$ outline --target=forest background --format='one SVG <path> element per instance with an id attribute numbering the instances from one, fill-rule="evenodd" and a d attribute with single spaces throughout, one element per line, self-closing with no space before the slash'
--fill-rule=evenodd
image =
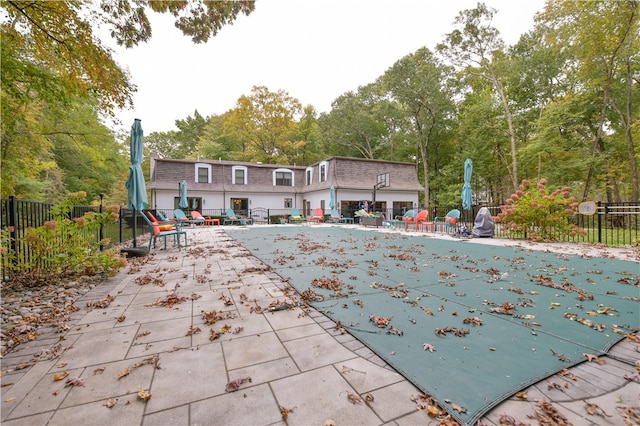
<path id="1" fill-rule="evenodd" d="M 284 164 L 308 165 L 333 155 L 414 162 L 425 189 L 420 202 L 424 205 L 459 206 L 465 158 L 474 159 L 473 184 L 477 204 L 501 204 L 526 179 L 546 178 L 551 188 L 568 186 L 579 201 L 639 201 L 638 154 L 634 144 L 640 135 L 638 96 L 640 79 L 639 1 L 601 1 L 549 0 L 536 16 L 534 28 L 509 47 L 490 23 L 496 11 L 479 2 L 476 8 L 461 11 L 434 51 L 424 47 L 397 60 L 378 78 L 336 98 L 329 112 L 318 114 L 313 105 L 304 105 L 284 90 L 258 86 L 238 98 L 235 106 L 221 115 L 203 116 L 196 110 L 193 115 L 176 120 L 177 131 L 147 133 L 144 138 L 145 162 L 142 168 L 149 177 L 148 154 L 152 149 L 165 158 L 204 158 Z M 123 0 L 104 0 L 97 9 L 94 2 L 81 0 L 35 1 L 2 0 L 1 87 L 1 196 L 15 195 L 19 198 L 55 202 L 82 190 L 96 203 L 101 192 L 110 204 L 125 204 L 129 162 L 128 135 L 117 134 L 105 125 L 116 109 L 131 106 L 135 85 L 113 59 L 112 52 L 95 35 L 96 28 L 108 28 L 118 44 L 132 48 L 152 36 L 148 12 L 172 14 L 179 29 L 195 43 L 203 43 L 242 14 L 249 15 L 259 5 L 251 1 L 228 2 Z"/>

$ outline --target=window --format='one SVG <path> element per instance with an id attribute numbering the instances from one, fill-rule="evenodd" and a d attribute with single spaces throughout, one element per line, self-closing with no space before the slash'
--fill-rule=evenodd
<path id="1" fill-rule="evenodd" d="M 273 171 L 273 186 L 294 186 L 294 172 L 288 169 L 277 169 Z"/>
<path id="2" fill-rule="evenodd" d="M 284 201 L 284 208 L 292 208 L 292 199 L 290 198 L 285 198 Z"/>
<path id="3" fill-rule="evenodd" d="M 200 183 L 211 183 L 211 165 L 202 163 L 195 163 L 195 182 Z"/>
<path id="4" fill-rule="evenodd" d="M 320 163 L 319 168 L 319 181 L 324 183 L 327 179 L 328 171 L 328 162 L 324 161 Z"/>
<path id="5" fill-rule="evenodd" d="M 243 185 L 247 184 L 247 167 L 243 166 L 232 166 L 232 184 Z"/>
<path id="6" fill-rule="evenodd" d="M 305 176 L 306 178 L 305 183 L 306 181 L 306 185 L 310 185 L 312 184 L 313 168 L 314 167 L 308 167 L 306 170 Z"/>

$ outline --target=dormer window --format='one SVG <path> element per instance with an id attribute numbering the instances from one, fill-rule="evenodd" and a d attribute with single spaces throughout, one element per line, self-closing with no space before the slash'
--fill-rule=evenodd
<path id="1" fill-rule="evenodd" d="M 306 185 L 311 185 L 313 181 L 312 177 L 313 175 L 313 167 L 308 167 L 305 172 L 305 179 Z"/>
<path id="2" fill-rule="evenodd" d="M 273 171 L 273 186 L 294 186 L 294 172 L 289 169 L 280 168 Z"/>
<path id="3" fill-rule="evenodd" d="M 195 163 L 195 176 L 194 181 L 197 183 L 212 183 L 212 178 L 211 165 L 203 163 Z"/>
<path id="4" fill-rule="evenodd" d="M 323 182 L 327 181 L 328 171 L 328 167 L 329 165 L 327 161 L 322 161 L 324 162 L 319 163 L 319 182 Z"/>
<path id="5" fill-rule="evenodd" d="M 245 166 L 232 166 L 232 184 L 242 185 L 246 185 L 247 183 L 247 167 Z"/>

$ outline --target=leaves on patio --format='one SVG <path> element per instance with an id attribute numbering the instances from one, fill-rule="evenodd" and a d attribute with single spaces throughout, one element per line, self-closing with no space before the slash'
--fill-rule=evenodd
<path id="1" fill-rule="evenodd" d="M 201 311 L 201 315 L 203 319 L 205 324 L 209 324 L 210 325 L 215 323 L 220 320 L 235 319 L 237 316 L 233 311 L 218 312 L 214 310 L 209 312 Z"/>
<path id="2" fill-rule="evenodd" d="M 252 381 L 251 377 L 247 376 L 248 377 L 244 377 L 233 380 L 227 383 L 225 390 L 227 392 L 234 392 L 238 390 L 239 390 L 240 386 L 245 383 L 248 382 L 252 382 Z"/>
<path id="3" fill-rule="evenodd" d="M 154 306 L 159 306 L 171 308 L 175 305 L 182 303 L 186 301 L 186 297 L 179 296 L 174 292 L 169 294 L 163 299 L 158 299 L 155 303 L 143 305 L 147 307 Z"/>
<path id="4" fill-rule="evenodd" d="M 603 365 L 607 362 L 603 359 L 600 359 L 597 355 L 593 354 L 591 354 L 583 353 L 582 355 L 587 358 L 587 362 L 591 362 L 595 361 L 596 363 L 600 365 Z"/>
<path id="5" fill-rule="evenodd" d="M 137 396 L 144 401 L 148 401 L 153 396 L 149 392 L 141 388 L 142 389 L 139 389 Z"/>
<path id="6" fill-rule="evenodd" d="M 191 336 L 201 332 L 202 330 L 198 327 L 190 326 L 185 336 Z"/>
<path id="7" fill-rule="evenodd" d="M 614 416 L 608 414 L 600 407 L 597 404 L 584 400 L 585 405 L 585 409 L 589 415 L 595 415 L 603 417 L 612 417 Z"/>
<path id="8" fill-rule="evenodd" d="M 145 365 L 153 365 L 155 369 L 161 369 L 159 361 L 161 360 L 158 354 L 145 358 L 129 367 L 126 368 L 118 373 L 118 380 L 129 375 L 131 370 L 141 367 Z"/>
<path id="9" fill-rule="evenodd" d="M 85 386 L 84 381 L 82 378 L 75 377 L 73 378 L 69 378 L 65 383 L 65 387 Z"/>
<path id="10" fill-rule="evenodd" d="M 53 379 L 55 381 L 60 381 L 66 378 L 69 374 L 67 371 L 62 371 L 64 372 L 54 374 Z"/>
<path id="11" fill-rule="evenodd" d="M 280 410 L 282 419 L 285 423 L 287 421 L 289 413 L 293 412 L 296 407 L 288 408 L 281 406 L 280 405 Z"/>
<path id="12" fill-rule="evenodd" d="M 362 400 L 358 395 L 347 390 L 346 392 L 347 400 L 353 404 L 358 404 L 362 402 Z"/>
<path id="13" fill-rule="evenodd" d="M 164 281 L 160 277 L 156 276 L 152 276 L 151 274 L 146 274 L 135 278 L 134 282 L 141 286 L 151 284 L 155 285 L 159 287 L 164 287 L 165 285 Z"/>
<path id="14" fill-rule="evenodd" d="M 100 309 L 104 309 L 107 308 L 114 299 L 114 297 L 108 294 L 106 297 L 98 301 L 88 301 L 86 305 L 87 307 L 91 307 Z"/>
<path id="15" fill-rule="evenodd" d="M 110 398 L 102 404 L 106 407 L 108 408 L 111 408 L 116 405 L 116 404 L 118 400 L 117 398 Z"/>
<path id="16" fill-rule="evenodd" d="M 546 400 L 540 400 L 542 401 L 537 401 L 534 410 L 534 415 L 527 415 L 528 418 L 534 419 L 538 421 L 541 425 L 548 425 L 567 426 L 570 424 L 565 416 L 558 411 L 553 405 L 552 403 Z"/>

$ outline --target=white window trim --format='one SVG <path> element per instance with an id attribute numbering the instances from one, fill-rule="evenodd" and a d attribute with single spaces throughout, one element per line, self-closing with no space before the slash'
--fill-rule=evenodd
<path id="1" fill-rule="evenodd" d="M 313 183 L 313 167 L 307 167 L 305 171 L 305 184 L 310 185 Z M 310 177 L 310 178 L 309 182 L 306 182 L 307 176 L 308 174 Z"/>
<path id="2" fill-rule="evenodd" d="M 210 164 L 202 163 L 195 163 L 194 172 L 194 182 L 198 183 L 198 169 L 201 168 L 205 168 L 208 170 L 207 174 L 208 178 L 207 179 L 207 183 L 212 183 L 212 167 Z"/>
<path id="3" fill-rule="evenodd" d="M 327 161 L 324 161 L 320 162 L 318 167 L 319 171 L 319 182 L 324 182 L 328 180 L 329 167 L 329 163 Z M 324 180 L 322 175 L 321 175 L 323 165 L 325 174 L 324 178 Z"/>
<path id="4" fill-rule="evenodd" d="M 232 184 L 236 184 L 236 170 L 243 170 L 244 172 L 244 185 L 246 185 L 248 181 L 248 168 L 245 166 L 232 166 Z"/>
<path id="5" fill-rule="evenodd" d="M 292 170 L 285 168 L 279 168 L 274 170 L 273 169 L 272 176 L 273 186 L 277 186 L 276 183 L 276 176 L 277 172 L 287 172 L 291 173 L 291 187 L 295 186 L 295 172 Z"/>

